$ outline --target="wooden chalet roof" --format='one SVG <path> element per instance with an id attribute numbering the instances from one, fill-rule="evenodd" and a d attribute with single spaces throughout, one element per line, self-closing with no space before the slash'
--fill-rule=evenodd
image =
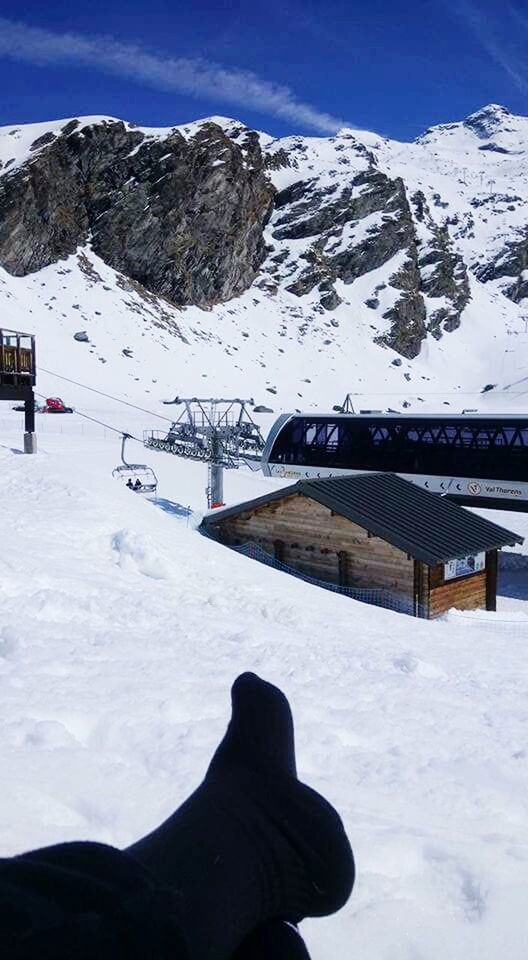
<path id="1" fill-rule="evenodd" d="M 301 481 L 258 498 L 207 514 L 202 521 L 202 526 L 211 532 L 226 519 L 258 508 L 267 504 L 301 494 L 327 507 L 415 558 L 431 565 L 493 549 L 523 543 L 523 537 L 394 474 L 384 473 L 364 473 L 355 475 Z"/>

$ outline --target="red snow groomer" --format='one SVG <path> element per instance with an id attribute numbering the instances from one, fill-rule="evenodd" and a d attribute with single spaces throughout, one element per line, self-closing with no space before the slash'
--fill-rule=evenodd
<path id="1" fill-rule="evenodd" d="M 73 408 L 65 406 L 63 400 L 59 397 L 48 397 L 46 400 L 41 410 L 42 413 L 67 414 L 73 413 Z"/>

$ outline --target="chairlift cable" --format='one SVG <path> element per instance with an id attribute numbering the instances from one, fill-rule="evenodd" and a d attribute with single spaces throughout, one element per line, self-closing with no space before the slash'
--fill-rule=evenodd
<path id="1" fill-rule="evenodd" d="M 82 413 L 76 408 L 75 412 L 82 417 L 99 425 L 114 432 L 123 437 L 124 435 L 127 439 L 131 439 L 143 445 L 143 441 L 128 432 L 118 428 L 116 428 L 97 419 L 86 414 Z"/>
<path id="2" fill-rule="evenodd" d="M 139 484 L 139 493 L 152 493 L 156 495 L 158 480 L 152 468 L 143 464 L 130 464 L 125 461 L 124 456 L 124 451 L 126 440 L 130 439 L 143 445 L 143 441 L 127 431 L 120 429 L 76 409 L 75 413 L 83 418 L 117 434 L 122 437 L 121 459 L 124 466 L 115 468 L 113 472 L 113 476 L 120 475 L 120 471 L 127 470 L 133 475 L 137 475 L 139 471 L 145 473 L 149 479 L 149 482 L 141 481 L 136 478 L 136 484 Z M 45 399 L 47 398 L 38 391 L 35 391 L 36 395 Z M 138 490 L 135 484 L 131 489 Z M 131 480 L 127 485 L 131 486 Z"/>
<path id="3" fill-rule="evenodd" d="M 39 365 L 38 369 L 44 373 L 81 387 L 111 400 L 133 408 L 166 421 L 172 423 L 171 419 L 125 400 L 79 382 L 75 380 L 53 372 L 46 369 Z"/>
<path id="4" fill-rule="evenodd" d="M 83 418 L 93 422 L 116 433 L 121 436 L 125 436 L 143 445 L 143 441 L 128 432 L 110 425 L 96 418 L 81 412 L 79 409 L 75 408 L 75 413 Z M 45 399 L 46 399 L 45 395 L 35 390 L 36 395 Z"/>

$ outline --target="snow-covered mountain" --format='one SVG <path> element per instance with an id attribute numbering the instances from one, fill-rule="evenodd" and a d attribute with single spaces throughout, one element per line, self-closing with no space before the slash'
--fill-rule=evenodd
<path id="1" fill-rule="evenodd" d="M 362 406 L 376 406 L 525 408 L 528 392 L 528 121 L 492 104 L 460 122 L 433 127 L 410 144 L 347 128 L 331 138 L 274 138 L 220 116 L 169 129 L 142 128 L 110 118 L 95 117 L 0 129 L 0 290 L 3 324 L 38 332 L 41 366 L 73 377 L 80 372 L 93 385 L 133 395 L 244 394 L 277 408 L 333 405 L 349 391 L 363 394 Z M 89 341 L 77 342 L 72 334 L 85 330 Z M 47 379 L 46 389 L 60 387 Z"/>

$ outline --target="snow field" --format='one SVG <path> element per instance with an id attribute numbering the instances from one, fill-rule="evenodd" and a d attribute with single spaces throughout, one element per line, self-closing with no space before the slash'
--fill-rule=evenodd
<path id="1" fill-rule="evenodd" d="M 60 840 L 89 838 L 124 846 L 155 825 L 198 783 L 229 716 L 229 686 L 238 672 L 250 668 L 283 687 L 292 702 L 296 724 L 300 776 L 330 798 L 343 815 L 357 856 L 358 880 L 351 902 L 335 917 L 303 925 L 314 960 L 361 956 L 369 960 L 473 960 L 505 954 L 512 960 L 524 957 L 528 924 L 523 900 L 528 878 L 528 758 L 526 754 L 528 602 L 503 600 L 497 615 L 450 615 L 446 621 L 428 623 L 357 603 L 284 576 L 199 536 L 186 509 L 203 510 L 206 469 L 162 454 L 131 452 L 152 464 L 161 479 L 159 507 L 124 489 L 109 476 L 118 459 L 119 442 L 96 432 L 80 434 L 78 417 L 46 419 L 37 457 L 20 457 L 20 418 L 12 414 L 2 432 L 0 534 L 6 547 L 0 556 L 0 746 L 4 788 L 0 796 L 0 850 L 4 855 Z M 241 471 L 226 475 L 228 500 L 257 495 L 268 484 L 262 477 Z M 139 430 L 149 418 L 126 414 L 128 428 Z M 113 424 L 117 410 L 98 408 L 101 419 Z M 501 521 L 515 530 L 514 515 L 501 514 Z"/>

